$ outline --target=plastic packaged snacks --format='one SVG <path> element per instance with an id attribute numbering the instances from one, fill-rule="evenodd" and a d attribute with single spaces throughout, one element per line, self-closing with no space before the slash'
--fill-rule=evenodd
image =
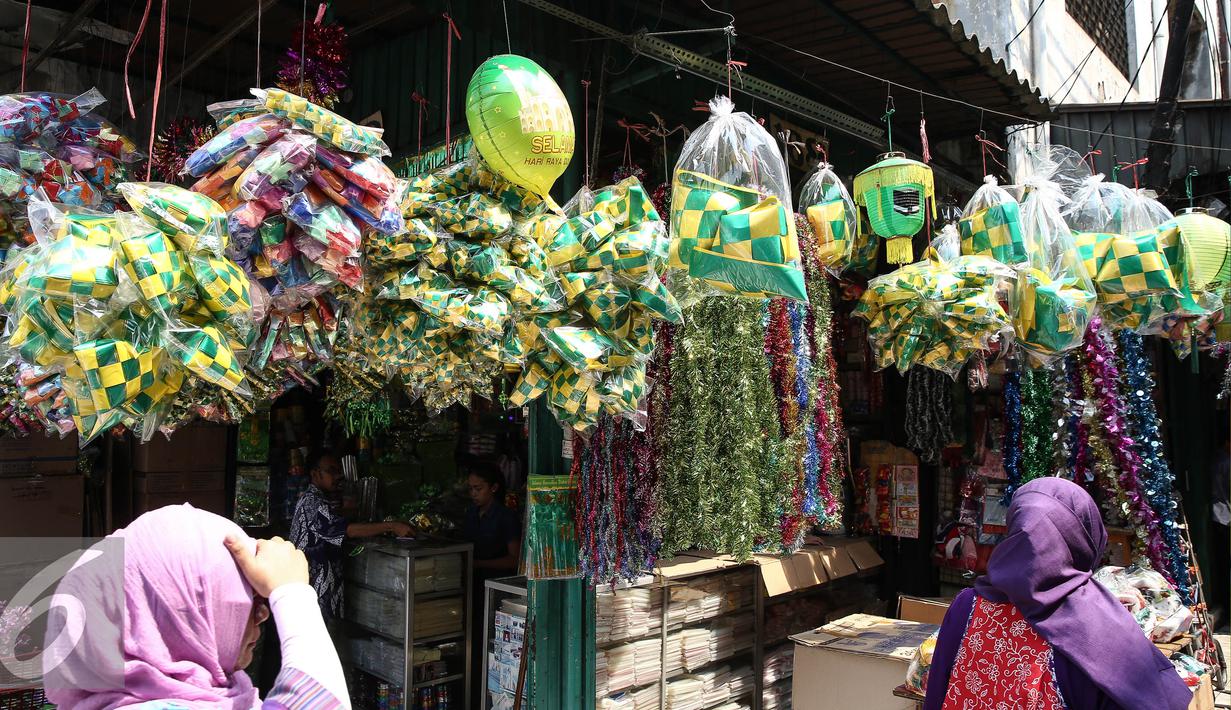
<path id="1" fill-rule="evenodd" d="M 677 161 L 673 181 L 670 266 L 702 280 L 720 292 L 756 297 L 779 295 L 807 301 L 793 216 L 791 193 L 784 162 L 772 137 L 747 113 L 736 113 L 729 98 L 719 97 L 710 102 L 711 119 L 688 138 Z"/>

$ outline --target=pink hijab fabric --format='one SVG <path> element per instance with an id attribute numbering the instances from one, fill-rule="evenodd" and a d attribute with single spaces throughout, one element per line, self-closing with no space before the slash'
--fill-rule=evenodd
<path id="1" fill-rule="evenodd" d="M 67 573 L 56 592 L 87 596 L 90 612 L 81 641 L 62 663 L 44 673 L 48 701 L 75 710 L 101 710 L 153 701 L 170 701 L 179 707 L 224 710 L 248 710 L 259 706 L 257 693 L 246 673 L 235 670 L 254 595 L 223 543 L 232 534 L 254 546 L 255 542 L 230 520 L 186 505 L 165 507 L 142 515 L 128 527 L 114 533 L 124 541 L 123 590 L 116 589 L 115 574 L 104 580 L 83 565 Z M 123 653 L 123 688 L 100 677 L 101 660 Z M 52 614 L 47 639 L 55 638 L 64 621 Z M 96 608 L 106 620 L 93 617 Z"/>

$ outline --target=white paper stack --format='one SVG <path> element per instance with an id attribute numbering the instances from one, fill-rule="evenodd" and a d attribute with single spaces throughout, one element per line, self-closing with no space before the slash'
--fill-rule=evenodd
<path id="1" fill-rule="evenodd" d="M 607 687 L 609 693 L 614 693 L 636 685 L 636 652 L 635 643 L 611 648 L 605 652 L 607 676 Z"/>
<path id="2" fill-rule="evenodd" d="M 753 673 L 751 665 L 743 665 L 732 670 L 728 677 L 727 684 L 728 698 L 736 699 L 750 695 L 754 688 L 753 679 Z"/>
<path id="3" fill-rule="evenodd" d="M 665 710 L 698 710 L 703 706 L 704 688 L 704 681 L 696 676 L 686 675 L 667 683 Z"/>
<path id="4" fill-rule="evenodd" d="M 793 669 L 794 644 L 786 644 L 765 655 L 763 665 L 763 685 L 767 687 L 777 682 L 791 677 Z"/>
<path id="5" fill-rule="evenodd" d="M 788 710 L 792 707 L 791 700 L 791 687 L 787 684 L 783 684 L 767 688 L 763 692 L 763 697 L 762 710 Z"/>
<path id="6" fill-rule="evenodd" d="M 660 688 L 659 684 L 655 683 L 639 690 L 633 693 L 633 697 L 635 710 L 658 710 L 660 706 Z"/>
<path id="7" fill-rule="evenodd" d="M 596 641 L 602 644 L 643 636 L 661 627 L 661 593 L 657 590 L 640 587 L 635 587 L 607 592 L 597 593 L 596 614 Z"/>

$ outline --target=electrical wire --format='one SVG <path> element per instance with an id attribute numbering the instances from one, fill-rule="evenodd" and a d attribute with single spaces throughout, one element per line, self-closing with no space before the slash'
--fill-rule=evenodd
<path id="1" fill-rule="evenodd" d="M 1081 62 L 1077 65 L 1072 73 L 1059 85 L 1062 89 L 1072 78 L 1072 83 L 1062 98 L 1056 102 L 1056 106 L 1062 105 L 1078 84 L 1081 77 L 1081 73 L 1098 48 L 1098 44 L 1093 44 L 1090 51 Z"/>
<path id="2" fill-rule="evenodd" d="M 859 75 L 874 81 L 892 86 L 906 91 L 919 93 L 932 98 L 964 106 L 968 108 L 1009 119 L 1021 124 L 1039 125 L 1043 123 L 1035 119 L 991 108 L 983 107 L 965 100 L 935 93 L 904 84 L 795 48 L 773 39 L 753 35 L 743 34 L 744 38 L 767 43 L 833 67 Z M 1085 129 L 1053 123 L 1053 127 L 1075 132 L 1123 139 L 1133 141 L 1186 148 L 1196 150 L 1205 150 L 1231 152 L 1231 148 L 1170 142 Z"/>
<path id="3" fill-rule="evenodd" d="M 1104 134 L 1101 134 L 1092 146 L 1092 150 L 1097 150 L 1106 132 L 1113 124 L 1114 114 L 1119 112 L 1123 107 L 1134 88 L 1138 78 L 1152 49 L 1156 42 L 1159 30 L 1163 21 L 1169 16 L 1165 12 L 1160 14 L 1159 20 L 1154 27 L 1150 43 L 1147 46 L 1138 63 L 1137 71 L 1135 71 L 1128 87 L 1116 110 L 1113 114 L 1113 119 L 1110 118 L 1104 129 Z"/>
<path id="4" fill-rule="evenodd" d="M 1039 0 L 1039 1 L 1035 8 L 1031 13 L 1026 23 L 1014 36 L 1014 37 L 1005 44 L 1004 49 L 1007 54 L 1012 44 L 1030 27 L 1039 11 L 1041 10 L 1046 0 Z"/>

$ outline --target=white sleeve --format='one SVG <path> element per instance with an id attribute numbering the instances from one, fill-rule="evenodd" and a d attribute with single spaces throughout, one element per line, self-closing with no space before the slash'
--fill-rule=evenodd
<path id="1" fill-rule="evenodd" d="M 280 586 L 270 594 L 269 605 L 279 634 L 283 668 L 293 668 L 310 676 L 343 703 L 344 708 L 350 710 L 351 704 L 342 667 L 332 640 L 322 617 L 315 590 L 309 584 L 297 583 Z"/>

